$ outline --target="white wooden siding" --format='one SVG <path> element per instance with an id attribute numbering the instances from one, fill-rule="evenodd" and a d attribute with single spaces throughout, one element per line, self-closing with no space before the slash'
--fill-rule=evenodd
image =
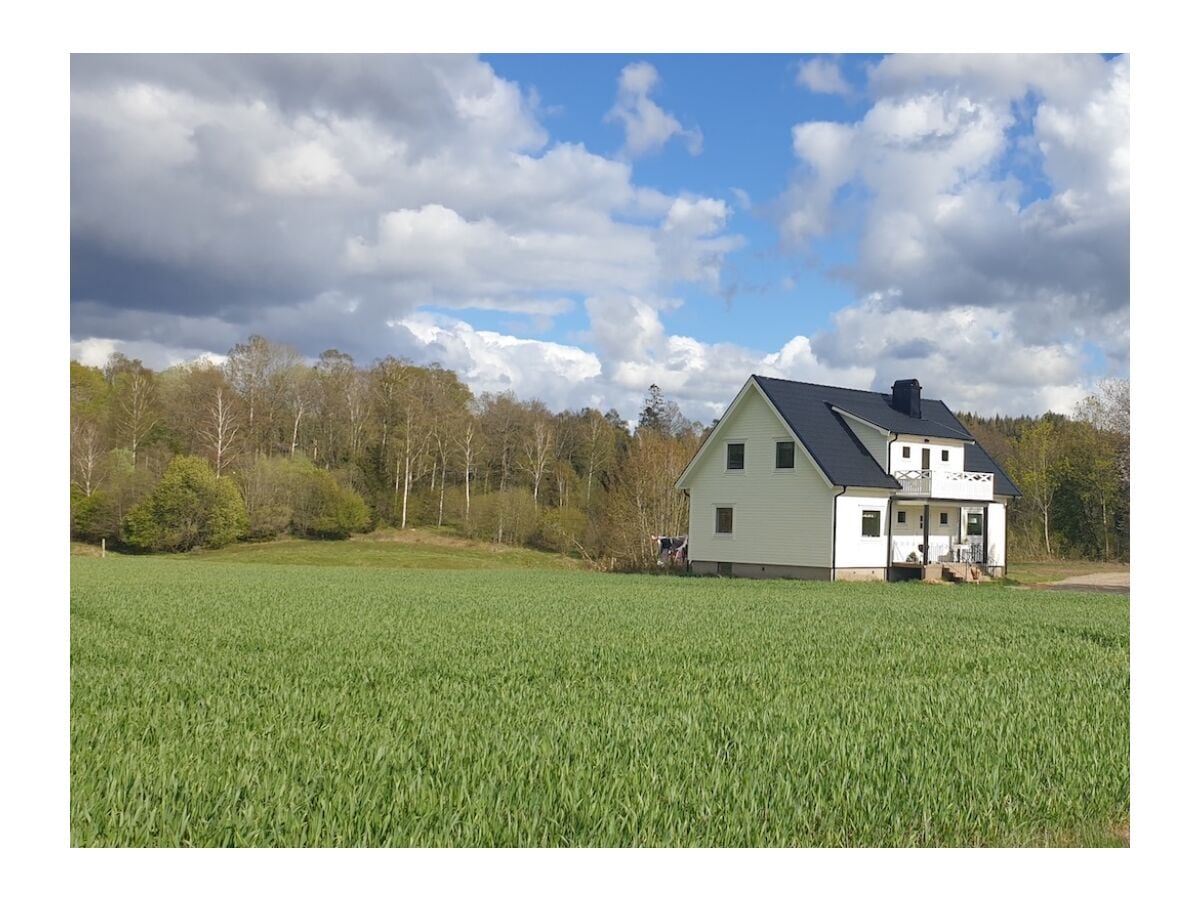
<path id="1" fill-rule="evenodd" d="M 988 543 L 987 560 L 989 566 L 1001 566 L 1006 565 L 1006 507 L 1004 503 L 993 502 L 989 504 L 988 519 Z"/>
<path id="2" fill-rule="evenodd" d="M 794 470 L 775 470 L 775 442 L 792 440 L 774 410 L 754 387 L 729 412 L 718 440 L 712 441 L 694 463 L 686 483 L 690 496 L 689 555 L 692 560 L 796 566 L 830 567 L 833 492 L 799 445 L 796 449 Z M 745 442 L 745 469 L 736 473 L 725 472 L 725 448 L 728 442 Z M 733 536 L 715 534 L 716 507 L 733 506 Z"/>
<path id="3" fill-rule="evenodd" d="M 886 471 L 887 467 L 887 443 L 890 436 L 873 427 L 862 423 L 845 415 L 843 419 L 871 454 L 879 465 Z"/>
<path id="4" fill-rule="evenodd" d="M 885 494 L 850 489 L 845 493 L 837 497 L 837 530 L 836 534 L 837 548 L 835 564 L 837 568 L 876 567 L 881 568 L 887 566 L 887 512 L 888 500 Z M 863 537 L 862 532 L 862 514 L 864 510 L 875 510 L 879 511 L 880 537 Z"/>
<path id="5" fill-rule="evenodd" d="M 921 470 L 921 452 L 923 448 L 930 448 L 930 470 L 939 470 L 964 471 L 964 442 L 946 439 L 930 438 L 926 444 L 926 438 L 901 435 L 891 444 L 889 472 Z M 940 459 L 942 449 L 949 450 L 949 460 L 944 462 Z M 906 447 L 910 448 L 910 458 L 904 458 L 902 450 Z"/>

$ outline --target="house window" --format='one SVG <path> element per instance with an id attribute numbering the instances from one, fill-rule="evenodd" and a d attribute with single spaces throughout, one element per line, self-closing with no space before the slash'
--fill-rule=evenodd
<path id="1" fill-rule="evenodd" d="M 880 510 L 862 510 L 862 537 L 879 537 L 881 533 L 880 528 Z"/>
<path id="2" fill-rule="evenodd" d="M 948 512 L 941 512 L 939 515 L 939 525 L 948 525 Z"/>
<path id="3" fill-rule="evenodd" d="M 908 446 L 902 446 L 902 458 L 911 458 L 911 448 Z"/>
<path id="4" fill-rule="evenodd" d="M 716 507 L 716 520 L 715 529 L 717 534 L 733 534 L 733 507 Z"/>
<path id="5" fill-rule="evenodd" d="M 795 447 L 794 442 L 776 442 L 776 469 L 794 469 Z"/>
<path id="6" fill-rule="evenodd" d="M 740 471 L 744 469 L 745 443 L 729 443 L 727 446 L 727 470 L 732 471 Z"/>
<path id="7" fill-rule="evenodd" d="M 906 524 L 906 511 L 901 510 L 897 512 L 897 522 L 900 524 Z"/>
<path id="8" fill-rule="evenodd" d="M 728 562 L 717 562 L 717 575 L 720 576 L 731 577 L 733 574 L 732 567 L 732 563 Z"/>
<path id="9" fill-rule="evenodd" d="M 949 450 L 944 448 L 941 452 L 941 459 L 944 463 L 949 461 Z"/>
<path id="10" fill-rule="evenodd" d="M 983 513 L 967 513 L 967 532 L 968 536 L 982 536 Z"/>

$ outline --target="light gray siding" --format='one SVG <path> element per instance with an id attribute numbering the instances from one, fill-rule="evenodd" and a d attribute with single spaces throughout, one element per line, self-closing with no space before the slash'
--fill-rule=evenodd
<path id="1" fill-rule="evenodd" d="M 888 435 L 883 434 L 877 429 L 859 422 L 843 415 L 844 420 L 882 468 L 887 472 Z"/>
<path id="2" fill-rule="evenodd" d="M 796 449 L 794 470 L 775 470 L 775 443 L 792 439 L 775 412 L 754 386 L 728 414 L 719 432 L 709 441 L 683 484 L 690 494 L 689 557 L 695 562 L 720 562 L 797 567 L 822 567 L 828 572 L 832 553 L 832 490 L 799 444 Z M 731 442 L 745 442 L 745 468 L 740 472 L 726 472 L 726 445 Z M 717 507 L 733 506 L 733 535 L 715 534 Z"/>

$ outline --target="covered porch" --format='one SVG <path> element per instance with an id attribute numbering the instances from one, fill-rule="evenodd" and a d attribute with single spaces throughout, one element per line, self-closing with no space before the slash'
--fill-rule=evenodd
<path id="1" fill-rule="evenodd" d="M 965 563 L 987 566 L 987 529 L 988 509 L 986 504 L 957 501 L 893 500 L 891 515 L 888 558 L 892 567 L 921 569 L 932 564 L 943 563 Z"/>

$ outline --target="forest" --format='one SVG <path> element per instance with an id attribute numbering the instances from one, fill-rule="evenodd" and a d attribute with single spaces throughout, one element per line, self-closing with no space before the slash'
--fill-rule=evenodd
<path id="1" fill-rule="evenodd" d="M 657 554 L 647 535 L 687 532 L 687 500 L 673 484 L 713 423 L 692 422 L 653 384 L 633 428 L 616 410 L 551 411 L 540 400 L 503 393 L 474 395 L 453 371 L 388 357 L 363 366 L 339 350 L 326 350 L 313 365 L 291 346 L 254 336 L 232 348 L 221 366 L 201 359 L 157 372 L 116 352 L 101 369 L 70 362 L 70 526 L 73 539 L 144 551 L 177 551 L 292 535 L 335 540 L 380 528 L 432 527 L 474 538 L 574 555 L 603 570 L 653 567 Z M 1010 473 L 1024 494 L 1011 510 L 1010 537 L 1013 558 L 1077 557 L 1126 561 L 1129 551 L 1129 383 L 1110 379 L 1069 416 L 984 417 L 959 414 L 981 444 Z"/>

